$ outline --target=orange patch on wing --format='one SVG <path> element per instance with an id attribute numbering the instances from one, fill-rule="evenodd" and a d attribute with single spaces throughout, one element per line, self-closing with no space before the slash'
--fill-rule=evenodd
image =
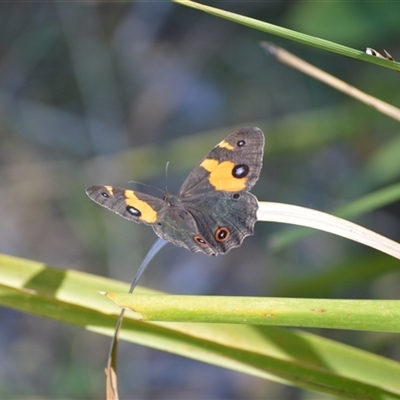
<path id="1" fill-rule="evenodd" d="M 224 148 L 229 150 L 233 150 L 236 148 L 233 146 L 228 142 L 224 140 L 220 142 L 217 146 L 217 147 Z"/>
<path id="2" fill-rule="evenodd" d="M 206 159 L 199 165 L 209 172 L 212 172 L 219 164 L 218 160 L 212 159 Z"/>
<path id="3" fill-rule="evenodd" d="M 104 186 L 104 188 L 108 191 L 111 196 L 112 196 L 114 195 L 112 186 Z"/>
<path id="4" fill-rule="evenodd" d="M 223 191 L 234 192 L 244 190 L 246 187 L 247 178 L 236 178 L 232 175 L 232 171 L 236 164 L 230 161 L 226 161 L 219 163 L 218 160 L 210 159 L 206 159 L 199 165 L 210 173 L 208 179 L 210 183 L 216 190 Z"/>
<path id="5" fill-rule="evenodd" d="M 135 208 L 140 211 L 141 215 L 139 219 L 144 221 L 148 223 L 155 223 L 157 219 L 157 213 L 149 204 L 144 201 L 139 199 L 135 194 L 134 191 L 126 190 L 124 194 L 125 194 L 125 201 L 127 205 Z"/>

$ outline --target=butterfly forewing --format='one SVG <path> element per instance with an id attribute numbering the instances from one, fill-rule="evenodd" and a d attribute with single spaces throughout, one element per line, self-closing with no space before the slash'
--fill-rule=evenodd
<path id="1" fill-rule="evenodd" d="M 129 220 L 150 225 L 154 224 L 157 220 L 159 211 L 164 207 L 166 207 L 166 203 L 162 200 L 152 196 L 139 192 L 128 190 L 122 188 L 109 186 L 91 186 L 86 191 L 87 195 L 94 201 L 100 205 Z"/>
<path id="2" fill-rule="evenodd" d="M 179 196 L 183 198 L 214 191 L 224 191 L 233 192 L 246 191 L 250 190 L 257 180 L 261 171 L 264 142 L 264 136 L 261 130 L 255 127 L 245 127 L 229 135 L 208 153 L 204 158 L 189 175 L 180 189 Z"/>

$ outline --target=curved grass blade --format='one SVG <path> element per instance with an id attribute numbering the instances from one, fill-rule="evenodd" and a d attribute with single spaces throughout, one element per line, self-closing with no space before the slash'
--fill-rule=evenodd
<path id="1" fill-rule="evenodd" d="M 307 333 L 298 331 L 286 331 L 278 328 L 237 325 L 194 323 L 149 323 L 136 320 L 127 312 L 120 336 L 125 340 L 188 357 L 251 375 L 346 398 L 381 399 L 400 399 L 400 364 L 385 358 Z M 93 332 L 112 336 L 120 309 L 105 297 L 98 294 L 97 290 L 128 291 L 129 285 L 109 279 L 75 271 L 64 271 L 51 268 L 41 263 L 0 254 L 0 303 L 5 306 L 82 327 Z M 156 292 L 137 287 L 137 293 L 152 294 Z"/>
<path id="2" fill-rule="evenodd" d="M 249 27 L 255 29 L 290 40 L 294 41 L 324 50 L 365 61 L 395 70 L 400 70 L 400 63 L 385 59 L 369 55 L 362 51 L 354 49 L 323 39 L 315 37 L 285 28 L 244 16 L 205 5 L 191 1 L 183 0 L 172 0 L 173 2 L 203 11 L 212 15 L 226 19 Z"/>

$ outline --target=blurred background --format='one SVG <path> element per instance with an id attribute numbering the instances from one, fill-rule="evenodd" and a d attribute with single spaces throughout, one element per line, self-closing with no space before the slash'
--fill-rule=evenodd
<path id="1" fill-rule="evenodd" d="M 84 188 L 94 184 L 119 185 L 159 196 L 159 191 L 129 182 L 137 181 L 176 193 L 189 172 L 211 147 L 233 130 L 248 125 L 257 125 L 267 134 L 263 172 L 253 191 L 260 200 L 289 203 L 328 211 L 399 180 L 399 123 L 268 57 L 257 43 L 261 40 L 271 41 L 355 86 L 394 105 L 400 105 L 399 73 L 283 40 L 167 1 L 103 2 L 12 2 L 0 4 L 0 252 L 43 262 L 61 269 L 75 269 L 129 282 L 156 237 L 151 228 L 127 222 L 87 199 Z M 291 226 L 257 223 L 255 235 L 223 257 L 208 257 L 168 245 L 158 254 L 140 284 L 166 292 L 188 294 L 387 299 L 398 299 L 400 279 L 397 261 L 362 246 L 319 231 L 286 245 L 283 240 L 292 230 Z M 104 372 L 110 339 L 73 327 L 1 307 L 0 342 L 0 399 L 91 399 L 104 398 Z M 119 363 L 121 398 L 144 399 L 329 399 L 325 397 L 135 345 L 121 342 Z M 281 2 L 214 1 L 211 5 L 359 49 L 373 48 L 381 52 L 384 48 L 399 61 L 400 3 L 348 2 Z M 400 361 L 400 348 L 396 335 L 323 330 L 317 333 Z M 398 202 L 352 220 L 396 240 L 400 238 Z M 164 168 L 169 160 L 168 178 Z"/>

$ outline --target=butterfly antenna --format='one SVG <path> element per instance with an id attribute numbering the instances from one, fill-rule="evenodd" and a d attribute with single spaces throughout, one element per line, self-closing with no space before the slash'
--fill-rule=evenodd
<path id="1" fill-rule="evenodd" d="M 154 189 L 155 189 L 163 193 L 164 192 L 160 189 L 152 185 L 145 184 L 145 183 L 137 181 L 130 181 L 128 182 L 129 184 L 133 183 L 148 187 Z"/>
<path id="2" fill-rule="evenodd" d="M 168 174 L 169 160 L 166 164 L 165 171 L 166 185 L 165 183 L 166 190 L 165 188 L 165 193 L 168 193 Z"/>

